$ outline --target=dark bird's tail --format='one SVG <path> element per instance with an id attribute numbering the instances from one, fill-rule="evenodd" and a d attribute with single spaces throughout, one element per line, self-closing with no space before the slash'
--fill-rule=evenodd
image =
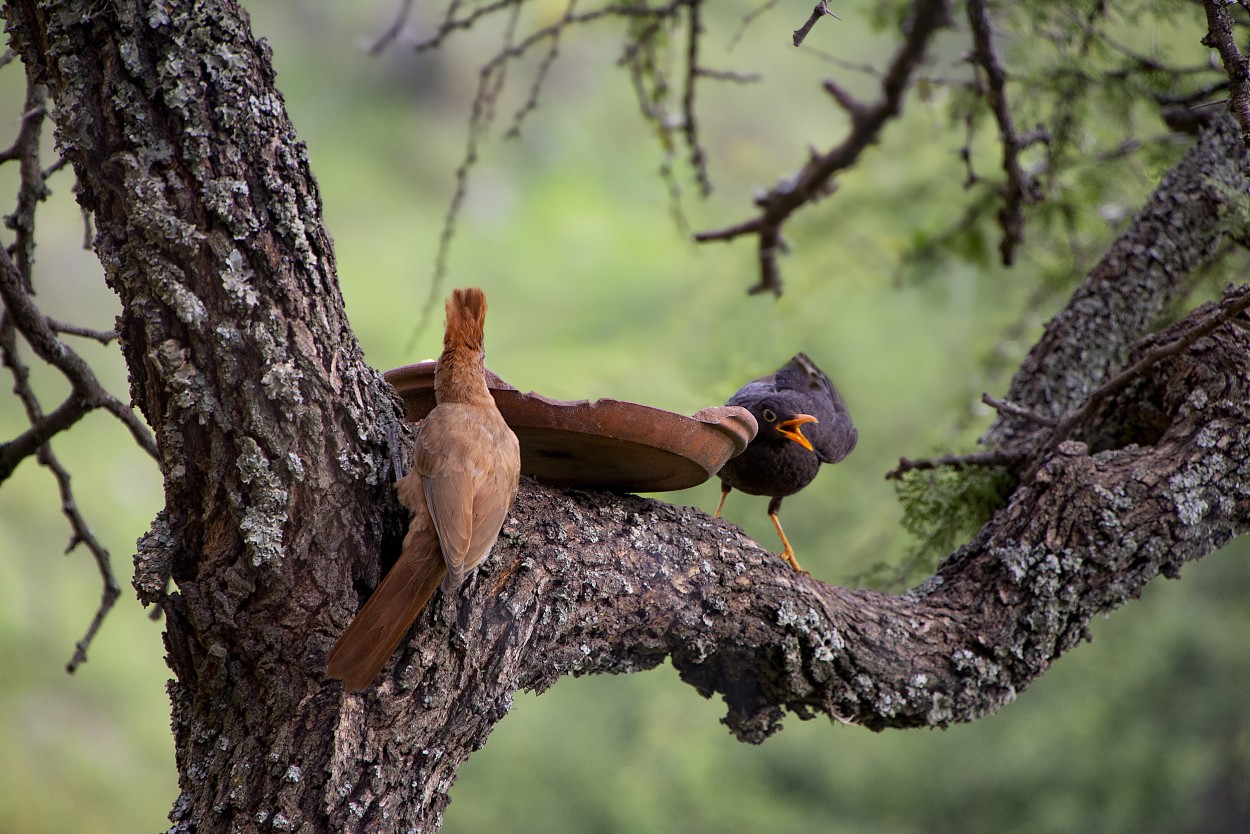
<path id="1" fill-rule="evenodd" d="M 384 666 L 442 579 L 447 570 L 441 555 L 438 539 L 431 531 L 422 531 L 406 538 L 402 555 L 327 655 L 327 677 L 342 680 L 347 691 L 357 691 L 368 687 Z"/>
<path id="2" fill-rule="evenodd" d="M 804 353 L 798 353 L 779 371 L 779 375 L 787 375 L 788 386 L 796 390 L 806 390 L 823 392 L 834 404 L 845 404 L 842 396 L 823 371 Z"/>

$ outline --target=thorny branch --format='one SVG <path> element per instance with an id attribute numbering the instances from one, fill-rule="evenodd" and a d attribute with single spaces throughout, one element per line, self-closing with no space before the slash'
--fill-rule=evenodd
<path id="1" fill-rule="evenodd" d="M 28 81 L 26 99 L 14 145 L 0 154 L 0 164 L 16 162 L 20 168 L 15 211 L 4 219 L 6 226 L 14 231 L 14 242 L 0 249 L 0 363 L 10 371 L 14 392 L 24 407 L 28 428 L 0 444 L 0 483 L 4 483 L 22 461 L 31 456 L 52 473 L 60 494 L 62 511 L 72 531 L 67 553 L 82 544 L 91 553 L 102 581 L 101 603 L 66 668 L 72 674 L 87 658 L 88 647 L 121 592 L 112 569 L 109 551 L 92 532 L 76 502 L 69 473 L 48 444 L 54 436 L 70 428 L 94 409 L 106 410 L 124 424 L 140 447 L 156 458 L 156 444 L 149 430 L 130 408 L 105 390 L 87 363 L 60 338 L 63 333 L 108 344 L 116 338 L 116 333 L 50 319 L 34 302 L 35 221 L 37 207 L 48 195 L 47 179 L 63 167 L 61 159 L 47 169 L 41 168 L 39 150 L 42 127 L 46 114 L 44 87 Z M 46 411 L 32 384 L 30 369 L 20 354 L 19 334 L 40 361 L 60 371 L 72 387 L 68 396 L 51 411 Z M 0 61 L 0 66 L 8 64 L 11 53 Z"/>

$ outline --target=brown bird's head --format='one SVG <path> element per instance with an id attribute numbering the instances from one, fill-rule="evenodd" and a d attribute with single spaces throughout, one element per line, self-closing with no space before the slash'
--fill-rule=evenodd
<path id="1" fill-rule="evenodd" d="M 487 306 L 484 293 L 479 287 L 455 289 L 446 301 L 446 323 L 443 349 L 448 350 L 462 346 L 471 350 L 483 351 L 484 320 Z"/>

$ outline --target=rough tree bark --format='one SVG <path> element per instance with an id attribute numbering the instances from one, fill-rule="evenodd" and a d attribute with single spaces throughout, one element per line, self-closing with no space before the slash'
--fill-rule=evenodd
<path id="1" fill-rule="evenodd" d="M 1200 339 L 1187 341 L 1104 399 L 1055 449 L 1039 441 L 1007 506 L 921 586 L 900 596 L 842 589 L 797 575 L 732 527 L 695 510 L 629 496 L 556 491 L 525 483 L 493 557 L 453 599 L 437 596 L 377 687 L 352 697 L 322 678 L 324 654 L 373 585 L 402 518 L 391 492 L 391 437 L 402 437 L 395 397 L 363 360 L 343 312 L 315 183 L 275 88 L 266 47 L 251 37 L 245 15 L 233 2 L 92 4 L 21 0 L 5 8 L 11 42 L 54 101 L 59 146 L 76 167 L 82 202 L 96 217 L 96 249 L 124 309 L 120 324 L 134 397 L 158 435 L 167 502 L 136 556 L 136 588 L 165 611 L 180 795 L 171 816 L 178 831 L 430 831 L 438 829 L 457 768 L 505 714 L 516 689 L 544 689 L 562 675 L 650 668 L 668 659 L 700 694 L 724 697 L 730 730 L 752 743 L 777 730 L 786 710 L 805 718 L 819 713 L 875 728 L 937 726 L 986 716 L 1011 699 L 1084 635 L 1087 622 L 1246 529 L 1250 514 L 1250 324 L 1243 310 Z M 1120 244 L 1128 254 L 1089 279 L 1022 368 L 1013 389 L 1022 407 L 1067 414 L 1128 356 L 1173 283 L 1199 261 L 1157 229 L 1205 225 L 1204 254 L 1218 235 L 1219 194 L 1250 194 L 1245 155 L 1229 125 L 1207 132 L 1159 193 L 1204 192 L 1204 200 L 1162 199 L 1129 228 Z M 1163 344 L 1218 312 L 1209 305 L 1136 349 Z M 1226 295 L 1224 311 L 1245 302 L 1245 288 Z"/>

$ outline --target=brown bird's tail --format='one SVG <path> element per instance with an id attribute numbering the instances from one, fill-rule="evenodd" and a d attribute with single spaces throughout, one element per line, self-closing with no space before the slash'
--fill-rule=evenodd
<path id="1" fill-rule="evenodd" d="M 407 536 L 401 556 L 327 655 L 327 677 L 342 680 L 347 691 L 357 691 L 368 687 L 387 662 L 448 570 L 441 556 L 438 538 L 431 531 Z"/>

